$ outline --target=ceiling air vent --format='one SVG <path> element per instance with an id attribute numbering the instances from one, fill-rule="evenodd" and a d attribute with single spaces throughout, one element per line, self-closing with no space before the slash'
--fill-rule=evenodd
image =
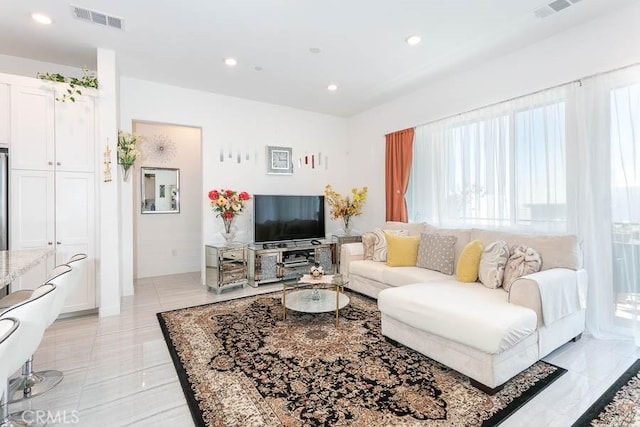
<path id="1" fill-rule="evenodd" d="M 555 0 L 535 10 L 534 11 L 534 15 L 538 18 L 545 18 L 556 13 L 561 11 L 571 6 L 576 3 L 580 2 L 582 0 Z"/>
<path id="2" fill-rule="evenodd" d="M 108 15 L 108 14 L 71 5 L 71 9 L 73 17 L 77 19 L 96 24 L 101 26 L 115 28 L 123 31 L 124 23 L 122 18 Z"/>

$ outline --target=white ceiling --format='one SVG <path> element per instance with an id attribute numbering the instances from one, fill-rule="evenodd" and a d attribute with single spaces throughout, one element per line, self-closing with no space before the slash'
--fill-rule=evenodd
<path id="1" fill-rule="evenodd" d="M 522 47 L 639 0 L 583 0 L 562 11 L 543 19 L 536 18 L 532 12 L 548 3 L 540 0 L 130 0 L 5 0 L 0 3 L 0 53 L 73 66 L 95 68 L 95 47 L 101 47 L 116 50 L 121 75 L 341 116 L 350 116 L 407 93 L 430 80 Z M 118 31 L 72 18 L 70 4 L 124 18 L 125 31 Z M 37 11 L 49 15 L 55 22 L 48 26 L 35 25 L 29 14 Z M 403 39 L 412 34 L 420 34 L 423 42 L 416 46 L 408 46 Z M 227 55 L 239 59 L 236 67 L 228 68 L 222 62 Z M 325 90 L 330 82 L 340 86 L 336 93 Z M 320 48 L 322 53 L 310 53 L 309 48 Z"/>

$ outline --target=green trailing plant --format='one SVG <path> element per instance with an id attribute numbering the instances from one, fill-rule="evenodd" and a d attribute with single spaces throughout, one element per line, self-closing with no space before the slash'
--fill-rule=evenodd
<path id="1" fill-rule="evenodd" d="M 90 72 L 87 68 L 83 68 L 83 76 L 79 78 L 75 77 L 67 77 L 57 73 L 37 73 L 37 78 L 60 83 L 66 83 L 68 86 L 67 90 L 61 96 L 56 97 L 56 101 L 65 102 L 69 100 L 74 103 L 77 95 L 82 95 L 82 88 L 91 88 L 98 89 L 98 80 L 96 76 Z"/>

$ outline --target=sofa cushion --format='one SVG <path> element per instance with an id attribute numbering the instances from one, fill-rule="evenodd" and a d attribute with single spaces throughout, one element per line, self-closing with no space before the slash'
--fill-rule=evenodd
<path id="1" fill-rule="evenodd" d="M 375 233 L 371 232 L 366 232 L 362 234 L 361 239 L 363 247 L 364 253 L 364 259 L 369 260 L 373 259 L 374 248 L 376 239 Z"/>
<path id="2" fill-rule="evenodd" d="M 503 240 L 499 240 L 488 244 L 482 253 L 479 268 L 479 278 L 483 285 L 489 288 L 494 289 L 501 287 L 503 283 L 504 273 L 510 254 L 510 250 L 508 244 Z"/>
<path id="3" fill-rule="evenodd" d="M 387 244 L 385 234 L 386 233 L 398 235 L 407 235 L 407 230 L 383 230 L 377 227 L 373 232 L 375 236 L 374 249 L 373 256 L 372 258 L 374 261 L 385 262 L 387 258 Z"/>
<path id="4" fill-rule="evenodd" d="M 557 267 L 573 269 L 574 270 L 581 268 L 582 264 L 582 257 L 579 243 L 577 237 L 573 235 L 538 235 L 518 234 L 499 231 L 493 231 L 478 229 L 471 229 L 471 239 L 478 239 L 482 241 L 485 246 L 494 241 L 499 240 L 505 240 L 510 247 L 516 245 L 523 244 L 535 248 L 540 255 L 543 261 L 541 268 L 542 271 Z"/>
<path id="5" fill-rule="evenodd" d="M 432 231 L 429 233 L 440 235 L 449 235 L 454 236 L 457 238 L 456 242 L 454 246 L 454 266 L 456 266 L 460 256 L 465 246 L 472 240 L 470 236 L 472 231 L 469 229 L 452 229 L 440 228 L 432 227 Z M 486 243 L 482 242 L 483 246 Z"/>
<path id="6" fill-rule="evenodd" d="M 418 253 L 418 247 L 420 240 L 420 236 L 400 236 L 385 232 L 385 237 L 387 241 L 387 259 L 386 264 L 391 267 L 411 266 L 415 266 Z"/>
<path id="7" fill-rule="evenodd" d="M 416 236 L 423 232 L 428 232 L 432 227 L 426 223 L 409 223 L 394 221 L 386 221 L 383 227 L 384 230 L 402 230 L 408 233 L 405 235 Z"/>
<path id="8" fill-rule="evenodd" d="M 384 270 L 390 268 L 386 266 L 386 264 L 382 262 L 378 262 L 370 260 L 358 260 L 349 262 L 349 275 L 356 275 L 380 282 L 386 283 L 384 279 L 383 274 Z"/>
<path id="9" fill-rule="evenodd" d="M 435 281 L 428 283 L 417 283 L 399 287 L 384 289 L 378 294 L 378 305 L 381 312 L 410 326 L 468 346 L 490 354 L 498 354 L 510 348 L 533 333 L 536 329 L 537 317 L 533 310 L 507 302 L 507 294 L 500 289 L 488 289 L 479 283 L 463 285 L 455 281 Z"/>
<path id="10" fill-rule="evenodd" d="M 416 267 L 388 267 L 382 271 L 382 277 L 385 284 L 391 286 L 402 286 L 421 282 L 419 283 L 438 281 L 454 281 L 456 277 L 432 270 Z"/>
<path id="11" fill-rule="evenodd" d="M 416 265 L 421 268 L 425 268 L 451 275 L 454 271 L 455 252 L 454 246 L 458 237 L 447 235 L 442 235 L 422 233 L 420 237 L 420 242 L 417 261 Z"/>
<path id="12" fill-rule="evenodd" d="M 456 267 L 456 277 L 458 281 L 468 283 L 477 281 L 478 277 L 478 272 L 480 261 L 480 259 L 484 249 L 482 243 L 478 240 L 473 240 L 466 245 L 461 254 Z"/>
<path id="13" fill-rule="evenodd" d="M 540 256 L 536 250 L 525 245 L 516 245 L 511 248 L 510 253 L 511 253 L 505 269 L 505 273 L 503 281 L 503 288 L 508 292 L 512 283 L 520 277 L 540 271 L 542 261 Z"/>

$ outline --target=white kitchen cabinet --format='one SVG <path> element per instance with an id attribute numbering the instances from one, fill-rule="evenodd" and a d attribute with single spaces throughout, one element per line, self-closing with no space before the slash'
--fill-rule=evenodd
<path id="1" fill-rule="evenodd" d="M 0 83 L 0 144 L 4 145 L 9 143 L 10 131 L 10 109 L 9 102 L 10 98 L 9 93 L 9 86 L 6 84 Z"/>
<path id="2" fill-rule="evenodd" d="M 55 152 L 54 142 L 55 136 L 54 121 L 54 93 L 47 90 L 29 87 L 11 86 L 11 120 L 10 167 L 16 169 L 54 170 Z"/>
<path id="3" fill-rule="evenodd" d="M 42 284 L 53 267 L 67 261 L 74 253 L 86 253 L 89 259 L 84 285 L 69 296 L 63 309 L 65 313 L 96 308 L 95 275 L 96 232 L 95 223 L 95 115 L 94 98 L 87 96 L 76 97 L 76 103 L 56 101 L 52 90 L 11 86 L 10 193 L 10 249 L 22 249 L 38 247 L 54 247 L 57 255 L 12 284 L 12 289 L 34 288 Z"/>
<path id="4" fill-rule="evenodd" d="M 11 168 L 84 172 L 93 172 L 95 168 L 95 105 L 94 98 L 89 96 L 76 96 L 76 102 L 67 101 L 63 102 L 55 101 L 55 94 L 50 90 L 16 86 L 11 87 L 11 125 L 13 132 L 11 139 Z"/>

